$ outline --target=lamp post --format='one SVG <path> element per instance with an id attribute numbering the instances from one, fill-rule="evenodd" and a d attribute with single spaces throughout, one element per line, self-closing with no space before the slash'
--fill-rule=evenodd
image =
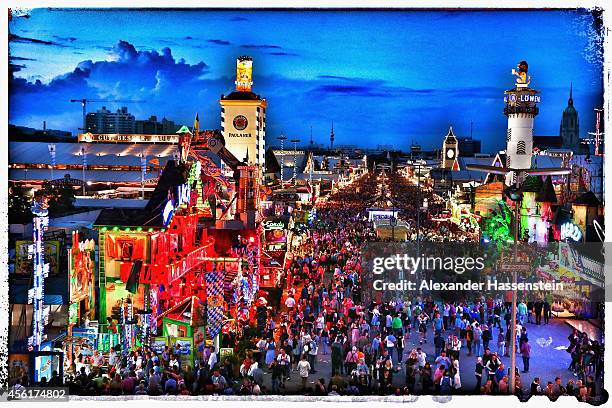
<path id="1" fill-rule="evenodd" d="M 395 227 L 397 224 L 397 219 L 395 216 L 395 209 L 393 209 L 393 214 L 390 219 L 390 225 L 392 228 L 392 241 L 395 242 L 395 236 L 394 231 L 395 233 Z M 403 279 L 403 276 L 401 276 L 400 279 Z"/>
<path id="2" fill-rule="evenodd" d="M 281 189 L 283 188 L 284 184 L 284 141 L 288 138 L 281 134 L 282 135 L 276 138 L 281 141 L 281 169 L 280 173 L 281 181 Z"/>
<path id="3" fill-rule="evenodd" d="M 86 152 L 85 147 L 81 147 L 81 150 L 80 150 L 82 158 L 82 188 L 84 197 L 86 195 L 85 184 L 86 184 L 85 179 L 85 169 L 87 165 Z"/>
<path id="4" fill-rule="evenodd" d="M 297 162 L 297 143 L 301 142 L 301 140 L 297 139 L 292 139 L 291 141 L 294 145 L 293 167 L 293 183 L 295 187 L 297 180 L 297 166 L 296 168 Z"/>
<path id="5" fill-rule="evenodd" d="M 420 177 L 420 163 L 417 163 L 417 191 L 418 197 L 417 204 L 418 202 L 417 213 L 417 245 L 419 245 L 420 239 L 420 212 L 421 198 Z"/>
<path id="6" fill-rule="evenodd" d="M 520 222 L 520 207 L 522 198 L 522 194 L 520 192 L 520 182 L 525 176 L 525 171 L 515 172 L 515 185 L 509 188 L 504 191 L 510 200 L 514 202 L 515 206 L 515 218 L 514 222 L 515 226 L 514 231 L 513 256 L 515 265 L 517 263 L 518 255 L 518 246 Z M 514 395 L 516 382 L 516 350 L 517 346 L 516 341 L 516 320 L 517 298 L 517 293 L 516 289 L 512 291 L 512 305 L 511 320 L 512 324 L 511 343 L 511 382 L 512 392 Z M 517 281 L 517 269 L 514 267 L 512 274 L 513 287 L 516 287 Z"/>

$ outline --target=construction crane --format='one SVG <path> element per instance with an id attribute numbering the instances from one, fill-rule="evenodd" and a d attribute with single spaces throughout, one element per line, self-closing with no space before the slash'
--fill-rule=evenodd
<path id="1" fill-rule="evenodd" d="M 87 130 L 86 127 L 87 103 L 141 103 L 146 102 L 141 100 L 104 100 L 88 99 L 85 98 L 81 99 L 71 99 L 70 102 L 77 102 L 82 104 L 83 124 L 82 131 L 84 132 Z"/>

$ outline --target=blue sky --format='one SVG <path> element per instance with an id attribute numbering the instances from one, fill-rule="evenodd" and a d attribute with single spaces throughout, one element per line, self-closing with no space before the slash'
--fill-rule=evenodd
<path id="1" fill-rule="evenodd" d="M 451 123 L 459 135 L 468 135 L 472 121 L 474 138 L 481 138 L 485 152 L 503 148 L 507 122 L 503 114 L 503 91 L 514 86 L 510 70 L 522 59 L 529 61 L 532 87 L 542 91 L 542 101 L 535 127 L 535 135 L 558 135 L 562 110 L 567 104 L 570 82 L 574 82 L 574 103 L 579 112 L 582 137 L 594 127 L 593 109 L 602 104 L 602 64 L 591 15 L 583 11 L 483 11 L 479 12 L 413 11 L 323 11 L 187 10 L 182 11 L 92 10 L 58 10 L 34 9 L 28 18 L 14 18 L 9 26 L 12 37 L 9 47 L 12 70 L 9 117 L 11 123 L 40 128 L 45 119 L 49 128 L 76 131 L 82 120 L 80 105 L 67 102 L 72 98 L 143 100 L 147 102 L 126 105 L 139 119 L 154 115 L 190 125 L 197 110 L 203 128 L 219 128 L 219 96 L 234 89 L 235 57 L 247 54 L 254 58 L 254 91 L 268 100 L 267 133 L 271 141 L 282 132 L 290 138 L 309 139 L 311 125 L 315 141 L 327 144 L 332 120 L 338 144 L 373 146 L 387 143 L 406 150 L 413 140 L 428 148 L 438 147 Z M 106 104 L 108 108 L 115 109 L 121 104 Z M 90 109 L 98 109 L 103 104 L 92 104 Z"/>

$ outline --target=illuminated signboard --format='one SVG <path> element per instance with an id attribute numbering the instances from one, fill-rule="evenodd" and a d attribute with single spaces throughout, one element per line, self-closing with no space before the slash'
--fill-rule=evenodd
<path id="1" fill-rule="evenodd" d="M 78 135 L 78 142 L 90 142 L 113 143 L 178 143 L 179 139 L 179 135 L 174 134 L 170 135 L 160 135 L 138 134 L 101 134 L 86 133 Z"/>
<path id="2" fill-rule="evenodd" d="M 285 251 L 286 249 L 287 238 L 286 233 L 287 224 L 286 224 L 285 220 L 279 219 L 269 219 L 263 222 L 265 241 L 266 245 L 265 247 L 267 251 Z"/>
<path id="3" fill-rule="evenodd" d="M 264 222 L 264 228 L 267 230 L 272 230 L 285 229 L 285 224 L 283 221 L 279 221 L 269 220 Z"/>
<path id="4" fill-rule="evenodd" d="M 399 210 L 395 209 L 368 209 L 368 211 L 369 221 L 373 221 L 381 219 L 389 219 L 396 216 Z"/>
<path id="5" fill-rule="evenodd" d="M 580 241 L 582 238 L 582 232 L 578 226 L 570 222 L 567 222 L 561 226 L 561 240 L 570 239 L 574 241 Z"/>
<path id="6" fill-rule="evenodd" d="M 507 103 L 510 101 L 511 103 L 522 102 L 529 102 L 540 103 L 542 98 L 538 95 L 528 94 L 522 94 L 518 95 L 514 93 L 512 93 L 512 94 L 504 96 L 504 102 Z"/>

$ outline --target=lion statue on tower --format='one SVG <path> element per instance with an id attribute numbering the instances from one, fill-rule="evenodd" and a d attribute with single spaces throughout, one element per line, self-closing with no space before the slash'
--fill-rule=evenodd
<path id="1" fill-rule="evenodd" d="M 519 62 L 517 66 L 518 70 L 512 68 L 512 74 L 517 76 L 516 83 L 516 87 L 527 87 L 529 84 L 531 79 L 528 75 L 528 66 L 527 62 L 523 60 L 523 61 Z"/>

